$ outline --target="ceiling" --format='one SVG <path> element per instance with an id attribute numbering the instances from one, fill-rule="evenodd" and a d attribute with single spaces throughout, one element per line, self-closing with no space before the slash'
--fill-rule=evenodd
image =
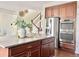
<path id="1" fill-rule="evenodd" d="M 13 10 L 14 12 L 17 11 L 15 12 L 22 10 L 28 9 L 32 10 L 30 9 L 35 10 L 40 10 L 44 7 L 54 5 L 65 3 L 70 2 L 68 1 L 0 1 L 0 12 L 4 11 L 2 12 L 7 11 L 5 12 L 10 11 L 12 12 Z"/>
<path id="2" fill-rule="evenodd" d="M 0 1 L 0 8 L 6 9 L 10 10 L 15 11 L 26 9 L 32 9 L 37 10 L 41 10 L 44 5 L 49 4 L 50 6 L 50 4 L 54 5 L 62 3 L 66 3 L 66 1 Z"/>
<path id="3" fill-rule="evenodd" d="M 11 10 L 16 10 L 14 11 L 25 9 L 33 9 L 38 10 L 36 9 L 41 9 L 44 4 L 49 3 L 52 1 L 47 2 L 49 1 L 0 1 L 0 8 L 3 8 Z"/>

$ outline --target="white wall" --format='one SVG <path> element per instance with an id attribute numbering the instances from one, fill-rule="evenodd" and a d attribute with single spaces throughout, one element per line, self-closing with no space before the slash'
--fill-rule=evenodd
<path id="1" fill-rule="evenodd" d="M 77 17 L 76 21 L 77 19 L 76 24 L 76 49 L 75 53 L 79 54 L 79 2 L 77 2 Z"/>

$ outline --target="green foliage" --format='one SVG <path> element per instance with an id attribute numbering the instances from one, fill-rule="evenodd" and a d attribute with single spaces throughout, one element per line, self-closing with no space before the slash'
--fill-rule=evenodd
<path id="1" fill-rule="evenodd" d="M 28 29 L 29 28 L 32 28 L 32 24 L 27 24 Z"/>
<path id="2" fill-rule="evenodd" d="M 24 28 L 29 27 L 27 28 L 32 28 L 32 24 L 25 24 L 27 23 L 23 20 L 17 20 L 15 24 L 16 25 L 20 28 Z"/>
<path id="3" fill-rule="evenodd" d="M 27 26 L 26 22 L 23 20 L 17 20 L 15 24 L 16 25 L 20 28 L 26 28 Z"/>
<path id="4" fill-rule="evenodd" d="M 25 22 L 23 18 L 19 17 L 17 17 L 15 24 L 15 26 L 16 24 L 18 28 L 24 28 L 28 27 L 28 28 L 32 29 L 32 24 L 31 23 L 27 23 L 28 21 L 26 23 L 26 20 Z"/>

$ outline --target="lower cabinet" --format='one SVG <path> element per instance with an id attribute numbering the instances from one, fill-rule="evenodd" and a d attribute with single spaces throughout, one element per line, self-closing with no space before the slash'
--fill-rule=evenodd
<path id="1" fill-rule="evenodd" d="M 54 47 L 55 49 L 54 44 L 55 46 L 54 42 L 50 42 L 52 43 L 49 43 L 49 53 L 50 51 L 49 56 L 54 56 L 55 52 L 54 54 Z"/>
<path id="2" fill-rule="evenodd" d="M 35 49 L 30 52 L 30 57 L 40 57 L 40 47 L 36 47 Z"/>
<path id="3" fill-rule="evenodd" d="M 26 53 L 24 52 L 17 54 L 11 57 L 25 57 L 26 55 Z"/>
<path id="4" fill-rule="evenodd" d="M 37 47 L 36 49 L 31 51 L 30 49 L 21 53 L 15 55 L 12 57 L 40 57 L 40 48 L 38 49 Z"/>
<path id="5" fill-rule="evenodd" d="M 54 56 L 54 46 L 53 48 L 54 44 L 52 42 L 44 45 L 42 45 L 41 52 L 41 56 L 44 57 Z"/>
<path id="6" fill-rule="evenodd" d="M 9 56 L 10 56 L 14 57 L 12 56 L 17 57 L 39 57 L 40 55 L 41 42 L 42 41 L 36 41 L 26 44 L 21 45 L 9 48 L 9 54 L 10 52 Z"/>
<path id="7" fill-rule="evenodd" d="M 41 56 L 44 57 L 54 56 L 54 44 L 55 46 L 54 42 L 54 38 L 49 38 L 51 39 L 42 40 L 42 44 L 41 51 Z"/>
<path id="8" fill-rule="evenodd" d="M 49 51 L 49 45 L 47 44 L 43 45 L 42 44 L 41 51 L 41 56 L 44 57 L 48 57 L 50 52 Z"/>
<path id="9" fill-rule="evenodd" d="M 25 44 L 20 44 L 21 45 L 13 46 L 13 47 L 9 47 L 9 48 L 3 48 L 2 49 L 0 48 L 0 51 L 1 53 L 0 53 L 0 56 L 8 56 L 8 57 L 49 57 L 49 56 L 53 56 L 54 55 L 54 38 L 52 37 L 51 38 L 41 39 L 41 40 L 34 41 L 29 43 L 25 43 Z M 6 54 L 4 55 L 4 54 Z M 5 51 L 6 51 L 6 52 Z M 4 52 L 5 52 L 5 53 Z"/>

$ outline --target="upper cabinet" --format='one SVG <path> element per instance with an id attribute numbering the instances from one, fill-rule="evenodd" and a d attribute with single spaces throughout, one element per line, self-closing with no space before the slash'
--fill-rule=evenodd
<path id="1" fill-rule="evenodd" d="M 67 4 L 66 7 L 66 18 L 68 18 L 72 19 L 76 17 L 76 3 L 70 3 L 72 4 Z"/>
<path id="2" fill-rule="evenodd" d="M 46 8 L 45 9 L 45 17 L 52 17 L 52 8 L 50 7 Z"/>
<path id="3" fill-rule="evenodd" d="M 49 8 L 46 8 L 45 11 L 46 11 L 45 14 L 46 17 L 54 17 L 52 16 L 57 17 L 61 17 L 61 19 L 75 19 L 76 17 L 76 12 L 77 6 L 76 8 L 77 4 L 76 2 L 72 2 L 70 3 L 64 4 L 57 6 L 53 6 Z"/>
<path id="4" fill-rule="evenodd" d="M 53 15 L 51 16 L 59 17 L 59 12 L 60 14 L 59 10 L 59 6 L 55 7 L 52 8 L 52 13 Z"/>
<path id="5" fill-rule="evenodd" d="M 67 18 L 66 17 L 66 9 L 65 5 L 61 5 L 60 8 L 60 12 L 59 10 L 60 14 L 59 17 L 63 19 Z"/>

